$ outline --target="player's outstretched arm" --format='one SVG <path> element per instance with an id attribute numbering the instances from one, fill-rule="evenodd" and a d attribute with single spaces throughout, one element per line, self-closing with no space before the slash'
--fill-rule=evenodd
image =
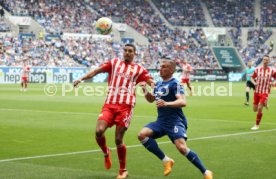
<path id="1" fill-rule="evenodd" d="M 152 93 L 148 92 L 146 94 L 145 92 L 145 97 L 148 102 L 153 103 L 151 102 L 155 101 L 155 97 Z"/>
<path id="2" fill-rule="evenodd" d="M 102 68 L 100 67 L 98 68 L 97 68 L 93 70 L 92 70 L 85 75 L 79 79 L 75 81 L 74 82 L 73 84 L 75 88 L 80 82 L 81 82 L 88 79 L 92 78 L 98 74 L 103 72 Z"/>
<path id="3" fill-rule="evenodd" d="M 176 95 L 176 99 L 177 98 L 175 101 L 167 102 L 161 99 L 156 102 L 157 107 L 165 107 L 180 108 L 185 107 L 187 104 L 185 95 Z"/>
<path id="4" fill-rule="evenodd" d="M 150 79 L 145 82 L 141 82 L 140 85 L 142 89 L 144 94 L 147 101 L 151 103 L 154 101 L 155 101 L 155 97 L 151 92 L 150 93 L 146 87 L 146 83 L 147 84 L 150 86 L 152 87 L 150 88 L 154 88 L 154 84 L 155 85 L 153 80 L 151 79 Z"/>

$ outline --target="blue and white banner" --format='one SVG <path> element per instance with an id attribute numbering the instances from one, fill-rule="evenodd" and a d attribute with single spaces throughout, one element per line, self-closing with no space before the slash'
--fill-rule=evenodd
<path id="1" fill-rule="evenodd" d="M 54 39 L 61 39 L 61 36 L 56 34 L 55 35 L 51 34 L 47 34 L 45 37 L 45 40 L 48 41 L 52 41 Z"/>
<path id="2" fill-rule="evenodd" d="M 89 70 L 90 69 L 78 67 L 80 68 L 68 68 L 46 67 L 31 67 L 29 75 L 29 81 L 32 83 L 72 83 L 73 81 L 78 79 L 86 74 Z M 5 84 L 20 83 L 21 81 L 22 67 L 0 67 L 0 83 Z M 107 80 L 107 76 L 108 76 L 105 72 L 104 74 L 100 74 L 94 77 L 93 80 L 87 80 L 87 82 L 106 82 Z"/>
<path id="3" fill-rule="evenodd" d="M 91 70 L 89 69 L 80 67 L 70 68 L 45 67 L 44 67 L 31 67 L 29 75 L 29 81 L 32 83 L 71 83 L 76 80 L 80 78 L 86 74 Z M 222 70 L 195 70 L 191 75 L 191 80 L 196 81 L 239 81 L 242 76 L 238 73 L 234 74 L 230 73 L 229 76 Z M 20 83 L 21 81 L 22 67 L 0 67 L 0 83 Z M 84 82 L 91 82 L 100 83 L 107 82 L 108 78 L 108 73 L 101 73 L 96 76 L 91 80 L 87 80 Z M 157 81 L 161 80 L 159 70 L 154 69 L 148 69 L 149 72 L 156 82 Z M 174 73 L 174 77 L 180 80 L 182 76 L 182 72 L 183 71 L 179 70 Z"/>

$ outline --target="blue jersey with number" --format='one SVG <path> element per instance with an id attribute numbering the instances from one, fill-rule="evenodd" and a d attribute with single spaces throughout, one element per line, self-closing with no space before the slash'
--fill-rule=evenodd
<path id="1" fill-rule="evenodd" d="M 245 71 L 246 79 L 247 81 L 251 81 L 251 77 L 253 74 L 255 70 L 255 68 L 253 67 L 249 68 L 247 67 Z"/>
<path id="2" fill-rule="evenodd" d="M 182 85 L 180 85 L 179 81 L 174 78 L 170 79 L 172 80 L 166 81 L 158 81 L 154 90 L 154 93 L 156 100 L 161 99 L 167 102 L 175 101 L 177 99 L 175 95 L 180 95 L 184 94 L 184 90 Z M 185 125 L 185 128 L 187 128 L 187 121 L 185 116 L 181 108 L 163 107 L 159 107 L 158 110 L 158 117 L 156 122 L 157 122 L 165 126 L 171 127 L 181 123 Z"/>

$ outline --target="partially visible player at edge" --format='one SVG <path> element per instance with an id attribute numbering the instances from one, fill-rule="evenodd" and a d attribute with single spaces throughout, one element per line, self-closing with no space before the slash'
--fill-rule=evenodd
<path id="1" fill-rule="evenodd" d="M 120 167 L 119 173 L 116 179 L 122 179 L 128 177 L 128 172 L 126 168 L 126 146 L 123 141 L 124 135 L 130 124 L 132 116 L 133 110 L 136 100 L 135 91 L 135 87 L 138 83 L 142 82 L 146 82 L 148 85 L 152 85 L 154 83 L 147 70 L 141 66 L 133 62 L 135 55 L 136 51 L 136 47 L 131 44 L 126 44 L 124 48 L 124 59 L 123 61 L 116 58 L 106 62 L 96 69 L 91 71 L 87 74 L 78 80 L 77 79 L 74 83 L 75 88 L 81 81 L 89 79 L 100 73 L 108 72 L 108 94 L 105 103 L 99 116 L 96 127 L 96 140 L 99 146 L 102 150 L 104 154 L 104 160 L 106 169 L 110 169 L 112 164 L 111 157 L 110 158 L 111 153 L 110 149 L 106 145 L 105 131 L 110 127 L 116 124 L 115 138 L 115 142 L 117 147 L 117 151 Z"/>
<path id="2" fill-rule="evenodd" d="M 255 86 L 251 81 L 251 77 L 253 74 L 255 70 L 256 69 L 252 66 L 252 62 L 250 60 L 247 64 L 247 68 L 246 68 L 244 73 L 246 76 L 246 102 L 243 104 L 248 106 L 249 104 L 249 98 L 250 94 L 249 96 L 250 89 L 251 89 L 255 90 Z"/>
<path id="3" fill-rule="evenodd" d="M 272 85 L 275 90 L 276 90 L 276 80 L 275 78 Z M 274 64 L 274 69 L 276 72 L 276 61 Z"/>
<path id="4" fill-rule="evenodd" d="M 163 136 L 168 135 L 170 139 L 175 145 L 178 151 L 188 159 L 195 166 L 199 169 L 204 176 L 204 179 L 213 179 L 213 173 L 205 168 L 197 154 L 193 151 L 189 149 L 186 142 L 187 138 L 186 129 L 187 131 L 187 121 L 182 109 L 187 104 L 183 88 L 177 80 L 173 76 L 176 66 L 175 61 L 163 59 L 160 69 L 160 75 L 163 80 L 156 83 L 156 86 L 153 92 L 153 94 L 146 91 L 146 88 L 142 85 L 146 100 L 151 103 L 156 101 L 156 103 L 158 114 L 157 120 L 148 124 L 142 129 L 138 135 L 138 138 L 145 148 L 159 158 L 163 162 L 164 168 L 164 176 L 170 175 L 174 161 L 174 160 L 165 155 L 158 145 L 155 139 L 159 138 Z"/>
<path id="5" fill-rule="evenodd" d="M 183 85 L 186 84 L 190 91 L 190 96 L 192 96 L 193 95 L 192 90 L 191 84 L 190 81 L 190 75 L 193 70 L 192 66 L 189 64 L 188 64 L 186 59 L 183 60 L 182 71 L 182 77 L 181 82 Z"/>
<path id="6" fill-rule="evenodd" d="M 276 73 L 274 69 L 268 66 L 270 61 L 270 57 L 267 55 L 265 55 L 262 60 L 262 66 L 255 69 L 254 73 L 251 78 L 252 83 L 255 85 L 253 108 L 253 112 L 257 112 L 256 121 L 255 125 L 250 129 L 253 130 L 258 130 L 263 114 L 262 112 L 264 107 L 267 105 L 267 102 L 271 88 L 272 79 L 274 78 L 275 81 L 276 77 Z"/>
<path id="7" fill-rule="evenodd" d="M 26 91 L 27 91 L 28 82 L 28 78 L 30 70 L 30 67 L 28 65 L 27 60 L 23 60 L 22 70 L 21 79 L 21 88 L 20 90 L 25 92 Z"/>

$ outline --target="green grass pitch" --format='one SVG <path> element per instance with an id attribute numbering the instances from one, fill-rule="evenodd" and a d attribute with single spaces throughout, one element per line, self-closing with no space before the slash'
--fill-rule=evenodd
<path id="1" fill-rule="evenodd" d="M 113 167 L 108 171 L 104 168 L 103 157 L 94 139 L 95 123 L 106 96 L 83 96 L 83 90 L 79 90 L 79 96 L 75 96 L 75 92 L 69 92 L 62 96 L 60 84 L 56 96 L 48 96 L 44 94 L 44 84 L 30 84 L 27 92 L 19 92 L 19 85 L 2 85 L 0 87 L 0 179 L 40 179 L 44 178 L 55 179 L 111 179 L 116 177 L 119 169 L 117 155 L 114 142 L 114 128 L 108 130 L 106 134 L 108 145 L 112 150 Z M 276 179 L 276 173 L 276 94 L 276 90 L 272 90 L 269 101 L 269 109 L 265 110 L 261 124 L 260 130 L 256 131 L 249 130 L 254 125 L 256 113 L 252 113 L 252 104 L 248 107 L 244 106 L 245 94 L 244 89 L 245 83 L 232 83 L 232 92 L 226 91 L 233 96 L 197 96 L 187 97 L 188 105 L 183 109 L 189 123 L 188 136 L 188 146 L 198 154 L 207 168 L 213 171 L 215 179 Z M 138 96 L 137 103 L 131 125 L 125 136 L 125 143 L 129 147 L 127 153 L 127 168 L 129 172 L 129 179 L 158 179 L 162 178 L 183 179 L 194 179 L 203 178 L 199 171 L 184 157 L 176 149 L 170 142 L 167 136 L 159 140 L 160 146 L 168 156 L 174 159 L 175 163 L 172 173 L 166 177 L 162 175 L 163 167 L 160 161 L 139 144 L 137 134 L 142 127 L 149 122 L 155 120 L 156 112 L 155 104 L 148 104 L 143 97 Z M 193 83 L 197 95 L 212 84 L 204 81 L 199 83 Z M 214 82 L 214 88 L 224 87 L 228 88 L 229 84 Z M 100 84 L 83 84 L 82 89 L 87 85 L 94 87 Z M 250 92 L 250 103 L 252 103 L 253 91 Z M 210 93 L 208 89 L 204 92 Z"/>

